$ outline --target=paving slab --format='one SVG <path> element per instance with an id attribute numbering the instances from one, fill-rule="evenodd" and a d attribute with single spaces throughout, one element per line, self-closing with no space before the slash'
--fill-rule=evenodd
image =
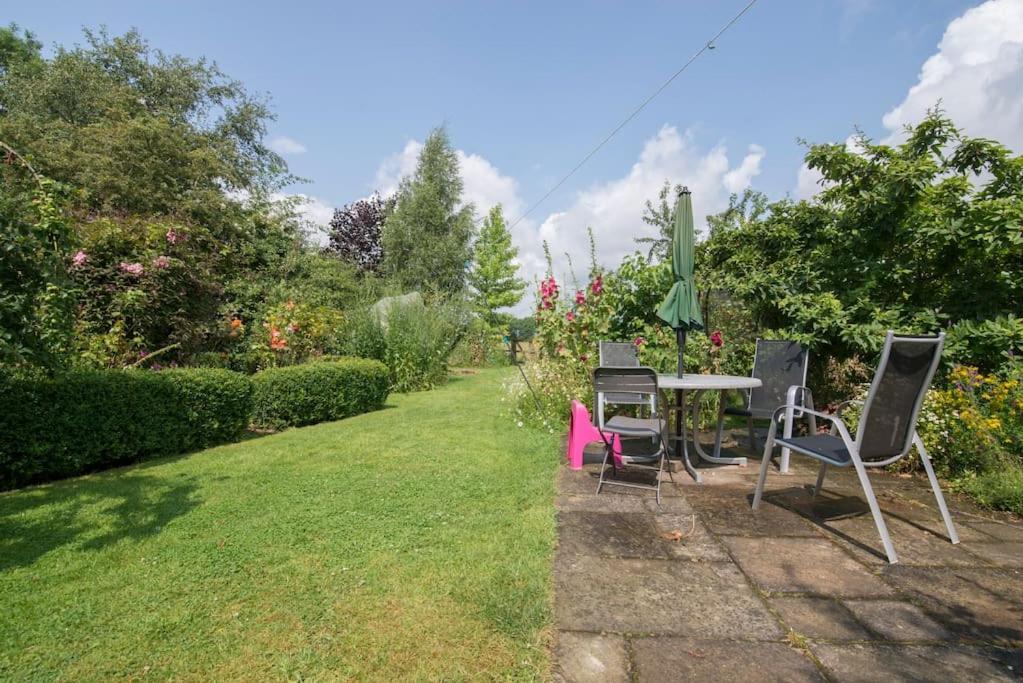
<path id="1" fill-rule="evenodd" d="M 998 644 L 1023 645 L 1023 571 L 993 568 L 924 568 L 894 565 L 885 570 L 886 579 L 925 608 L 929 614 L 954 633 L 966 637 Z"/>
<path id="2" fill-rule="evenodd" d="M 616 558 L 641 558 L 670 559 L 673 555 L 672 542 L 662 538 L 652 513 L 615 513 L 564 511 L 558 513 L 559 552 L 575 555 L 587 555 Z"/>
<path id="3" fill-rule="evenodd" d="M 1017 665 L 1013 663 L 1014 654 L 996 650 L 956 646 L 886 645 L 876 644 L 829 644 L 820 643 L 809 646 L 835 680 L 852 683 L 907 681 L 925 681 L 966 683 L 1016 680 Z"/>
<path id="4" fill-rule="evenodd" d="M 782 643 L 749 643 L 706 641 L 681 638 L 637 638 L 632 643 L 635 665 L 635 680 L 645 682 L 704 680 L 713 681 L 819 682 L 825 680 L 809 657 L 802 652 Z"/>
<path id="5" fill-rule="evenodd" d="M 668 541 L 670 555 L 677 559 L 708 561 L 729 562 L 730 558 L 721 543 L 711 535 L 695 513 L 685 514 L 666 513 L 654 515 L 654 522 L 662 537 L 669 536 L 673 537 L 676 533 L 682 535 L 679 540 Z"/>
<path id="6" fill-rule="evenodd" d="M 554 656 L 555 665 L 553 675 L 555 681 L 567 683 L 615 683 L 629 679 L 629 661 L 624 637 L 614 635 L 560 631 L 555 635 Z"/>
<path id="7" fill-rule="evenodd" d="M 1009 541 L 999 541 L 987 543 L 969 542 L 963 544 L 968 551 L 998 566 L 1023 568 L 1023 542 Z"/>
<path id="8" fill-rule="evenodd" d="M 869 640 L 873 638 L 841 602 L 828 598 L 796 597 L 776 597 L 769 600 L 772 607 L 777 610 L 786 624 L 797 633 L 808 638 L 839 641 L 850 640 Z"/>
<path id="9" fill-rule="evenodd" d="M 772 504 L 765 500 L 756 512 L 751 509 L 752 492 L 743 490 L 702 488 L 686 491 L 686 497 L 693 509 L 697 511 L 711 532 L 720 535 L 761 536 L 817 536 L 818 532 L 810 522 L 788 509 Z"/>
<path id="10" fill-rule="evenodd" d="M 825 596 L 854 597 L 890 596 L 894 591 L 880 579 L 824 538 L 766 538 L 726 537 L 724 542 L 743 571 L 765 591 L 809 593 Z"/>
<path id="11" fill-rule="evenodd" d="M 1013 542 L 1023 542 L 1023 524 L 1012 525 L 998 522 L 978 521 L 969 520 L 963 524 L 977 530 L 994 539 Z"/>
<path id="12" fill-rule="evenodd" d="M 650 491 L 642 491 L 638 493 L 619 493 L 619 491 L 634 491 L 629 489 L 613 488 L 605 488 L 598 497 L 592 492 L 585 494 L 566 494 L 558 495 L 555 501 L 555 509 L 569 511 L 614 512 L 629 513 L 639 512 L 666 513 L 692 513 L 692 508 L 684 497 L 663 495 L 658 505 L 654 493 Z"/>
<path id="13" fill-rule="evenodd" d="M 871 601 L 846 601 L 845 606 L 863 623 L 870 629 L 885 639 L 893 641 L 943 641 L 955 638 L 945 628 L 925 614 L 920 608 L 907 602 L 883 600 Z"/>
<path id="14" fill-rule="evenodd" d="M 558 484 L 558 493 L 574 495 L 595 495 L 600 475 L 600 466 L 586 465 L 580 470 L 573 470 L 562 466 Z M 643 469 L 618 470 L 617 480 L 651 486 L 657 482 L 657 472 Z M 601 496 L 612 493 L 623 496 L 655 497 L 655 491 L 651 490 L 612 486 L 602 489 Z M 662 476 L 661 497 L 676 497 L 681 495 L 680 489 L 671 483 L 669 477 L 665 472 Z M 610 480 L 610 467 L 605 481 Z"/>
<path id="15" fill-rule="evenodd" d="M 943 566 L 990 566 L 990 562 L 971 552 L 965 544 L 954 545 L 944 536 L 939 536 L 903 520 L 885 515 L 885 521 L 899 561 L 902 565 Z M 819 528 L 833 540 L 841 545 L 863 563 L 880 567 L 889 565 L 878 530 L 872 516 L 868 514 L 860 516 L 822 522 Z"/>
<path id="16" fill-rule="evenodd" d="M 569 630 L 641 634 L 664 634 L 706 638 L 743 638 L 753 640 L 779 639 L 783 632 L 732 563 L 688 562 L 661 560 L 613 559 L 582 556 L 572 557 L 559 553 L 555 560 L 555 620 L 560 628 Z"/>

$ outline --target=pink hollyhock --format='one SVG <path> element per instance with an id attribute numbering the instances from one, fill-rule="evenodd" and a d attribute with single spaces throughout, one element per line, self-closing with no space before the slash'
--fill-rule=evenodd
<path id="1" fill-rule="evenodd" d="M 719 330 L 715 330 L 710 336 L 710 340 L 713 346 L 718 347 L 723 347 L 723 338 L 722 334 Z"/>
<path id="2" fill-rule="evenodd" d="M 593 295 L 599 295 L 603 292 L 602 275 L 598 275 L 593 281 L 590 286 L 591 291 Z"/>
<path id="3" fill-rule="evenodd" d="M 574 312 L 570 311 L 569 310 L 566 314 L 566 319 L 569 323 L 574 322 L 576 316 L 575 316 Z"/>
<path id="4" fill-rule="evenodd" d="M 138 277 L 144 274 L 144 270 L 142 264 L 135 262 L 130 263 L 128 262 L 121 262 L 119 267 L 122 272 Z"/>
<path id="5" fill-rule="evenodd" d="M 88 256 L 85 251 L 79 249 L 74 255 L 72 259 L 72 263 L 73 267 L 77 268 L 83 266 L 88 260 Z"/>
<path id="6" fill-rule="evenodd" d="M 164 269 L 168 268 L 170 264 L 170 260 L 168 257 L 161 255 L 155 259 L 153 263 L 154 267 L 160 269 Z"/>
<path id="7" fill-rule="evenodd" d="M 578 290 L 575 295 L 575 300 L 577 305 L 585 305 L 586 301 L 585 293 L 581 290 Z"/>

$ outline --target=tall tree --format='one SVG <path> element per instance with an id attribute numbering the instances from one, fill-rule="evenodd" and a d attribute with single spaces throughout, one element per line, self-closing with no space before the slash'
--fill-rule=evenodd
<path id="1" fill-rule="evenodd" d="M 386 219 L 383 230 L 384 270 L 407 290 L 430 290 L 455 294 L 463 290 L 471 258 L 471 243 L 474 227 L 474 207 L 462 202 L 463 185 L 457 157 L 444 128 L 440 127 L 430 133 L 420 154 L 416 171 L 410 178 L 403 179 L 398 189 L 394 211 Z"/>
<path id="2" fill-rule="evenodd" d="M 333 254 L 354 265 L 362 272 L 377 272 L 383 260 L 383 250 L 381 240 L 382 228 L 392 201 L 383 199 L 375 192 L 370 198 L 356 201 L 334 211 L 333 217 L 329 224 L 329 241 L 326 251 Z"/>
<path id="3" fill-rule="evenodd" d="M 52 59 L 38 59 L 38 42 L 28 34 L 21 38 L 10 28 L 0 34 L 0 139 L 21 150 L 31 150 L 32 163 L 41 174 L 81 189 L 80 201 L 86 211 L 189 215 L 205 223 L 229 201 L 225 189 L 244 196 L 278 189 L 290 179 L 285 162 L 262 143 L 267 121 L 274 118 L 263 100 L 249 94 L 240 83 L 229 78 L 210 61 L 167 54 L 152 48 L 135 30 L 114 38 L 103 31 L 85 31 L 86 44 L 69 49 L 58 47 Z"/>
<path id="4" fill-rule="evenodd" d="M 644 237 L 635 239 L 636 244 L 649 244 L 647 259 L 652 262 L 664 260 L 668 255 L 671 242 L 672 230 L 674 219 L 674 210 L 675 198 L 682 189 L 680 184 L 675 185 L 673 193 L 671 183 L 667 178 L 658 193 L 656 206 L 652 200 L 646 200 L 642 221 L 655 229 L 657 234 L 653 237 Z"/>
<path id="5" fill-rule="evenodd" d="M 526 285 L 525 281 L 516 276 L 518 267 L 514 262 L 519 250 L 513 246 L 510 233 L 506 225 L 501 205 L 492 208 L 483 222 L 479 237 L 475 245 L 474 263 L 469 278 L 478 306 L 490 325 L 499 324 L 501 316 L 497 313 L 497 309 L 515 306 L 521 299 Z"/>

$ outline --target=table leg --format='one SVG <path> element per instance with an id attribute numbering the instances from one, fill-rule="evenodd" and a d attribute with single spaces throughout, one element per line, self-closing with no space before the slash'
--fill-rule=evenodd
<path id="1" fill-rule="evenodd" d="M 702 483 L 702 477 L 693 466 L 689 458 L 685 420 L 685 391 L 680 389 L 675 390 L 676 419 L 675 444 L 675 456 L 682 460 L 683 465 L 692 478 L 698 483 Z"/>
<path id="2" fill-rule="evenodd" d="M 717 427 L 715 439 L 714 454 L 710 455 L 704 451 L 698 437 L 699 420 L 700 398 L 703 392 L 699 391 L 694 395 L 693 416 L 693 426 L 694 434 L 693 438 L 694 448 L 699 456 L 706 461 L 718 464 L 731 464 L 744 466 L 748 463 L 746 457 L 721 457 L 720 453 L 723 429 L 726 390 L 721 390 L 719 394 L 719 402 L 717 420 Z"/>

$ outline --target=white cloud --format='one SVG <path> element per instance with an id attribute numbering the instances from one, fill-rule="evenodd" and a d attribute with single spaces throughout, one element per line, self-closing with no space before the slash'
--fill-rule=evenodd
<path id="1" fill-rule="evenodd" d="M 296 155 L 305 153 L 307 149 L 305 145 L 287 136 L 279 136 L 270 140 L 268 145 L 271 150 L 283 155 Z"/>
<path id="2" fill-rule="evenodd" d="M 327 231 L 328 225 L 333 216 L 334 207 L 318 197 L 301 193 L 275 193 L 270 197 L 276 201 L 296 201 L 295 209 L 301 219 L 306 223 L 309 230 L 309 236 L 317 245 L 324 246 L 327 242 Z"/>
<path id="3" fill-rule="evenodd" d="M 384 197 L 391 195 L 397 190 L 400 181 L 403 177 L 412 175 L 415 171 L 419 155 L 424 144 L 416 140 L 409 140 L 402 151 L 388 157 L 380 164 L 375 177 L 375 189 Z"/>
<path id="4" fill-rule="evenodd" d="M 938 51 L 924 62 L 917 83 L 911 87 L 903 101 L 884 116 L 883 124 L 891 132 L 885 143 L 897 142 L 903 138 L 903 126 L 915 124 L 940 100 L 945 111 L 969 135 L 996 139 L 1017 152 L 1023 151 L 1023 0 L 990 0 L 980 6 L 970 9 L 949 24 L 938 46 Z"/>
<path id="5" fill-rule="evenodd" d="M 596 240 L 598 260 L 605 266 L 615 267 L 624 256 L 637 250 L 636 237 L 654 236 L 654 229 L 643 222 L 641 218 L 646 199 L 655 199 L 665 180 L 685 184 L 692 190 L 697 230 L 705 230 L 705 215 L 726 209 L 729 193 L 742 191 L 759 172 L 766 151 L 758 145 L 750 145 L 738 164 L 731 166 L 724 144 L 703 150 L 696 144 L 690 130 L 682 134 L 674 127 L 666 125 L 645 144 L 637 160 L 623 178 L 596 184 L 577 193 L 567 209 L 551 213 L 541 222 L 531 219 L 522 220 L 512 229 L 513 241 L 519 249 L 520 274 L 529 281 L 545 273 L 544 239 L 550 246 L 557 276 L 564 281 L 569 277 L 568 253 L 578 277 L 584 277 L 589 268 L 589 244 L 587 228 L 592 226 Z M 478 215 L 482 216 L 494 205 L 500 203 L 509 222 L 514 221 L 526 207 L 516 179 L 504 174 L 484 157 L 458 150 L 466 200 L 475 204 Z M 376 175 L 377 187 L 384 193 L 393 192 L 402 176 L 413 172 L 422 143 L 411 139 L 400 152 L 385 159 Z M 525 300 L 515 309 L 521 314 L 532 306 L 531 292 L 527 292 Z"/>
<path id="6" fill-rule="evenodd" d="M 694 215 L 697 231 L 706 230 L 706 215 L 726 209 L 729 193 L 742 191 L 758 173 L 766 151 L 758 145 L 750 145 L 744 157 L 734 167 L 730 164 L 725 146 L 721 143 L 709 149 L 701 149 L 695 142 L 691 131 L 680 134 L 676 127 L 666 125 L 652 138 L 646 142 L 638 160 L 624 177 L 595 185 L 578 193 L 568 210 L 550 214 L 532 238 L 520 239 L 519 246 L 523 252 L 537 255 L 542 263 L 542 240 L 549 242 L 556 269 L 561 273 L 567 273 L 566 253 L 570 254 L 577 273 L 582 278 L 588 267 L 588 226 L 592 226 L 596 241 L 598 260 L 605 266 L 614 267 L 624 256 L 637 250 L 635 238 L 655 236 L 655 230 L 641 220 L 645 200 L 655 198 L 665 180 L 686 185 L 693 193 Z"/>
<path id="7" fill-rule="evenodd" d="M 739 167 L 725 174 L 723 180 L 725 188 L 731 193 L 739 193 L 750 185 L 751 179 L 760 173 L 760 163 L 766 154 L 764 147 L 754 144 L 749 146 L 747 153 Z"/>

